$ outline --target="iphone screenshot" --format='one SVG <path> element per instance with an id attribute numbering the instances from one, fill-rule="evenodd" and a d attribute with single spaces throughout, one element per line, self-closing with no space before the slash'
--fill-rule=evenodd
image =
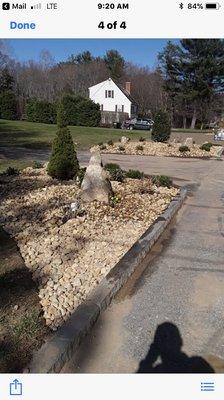
<path id="1" fill-rule="evenodd" d="M 141 396 L 154 400 L 224 400 L 224 74 L 224 0 L 195 2 L 188 0 L 108 0 L 34 0 L 8 1 L 0 0 L 0 400 L 80 399 L 87 400 L 124 399 L 135 400 Z"/>

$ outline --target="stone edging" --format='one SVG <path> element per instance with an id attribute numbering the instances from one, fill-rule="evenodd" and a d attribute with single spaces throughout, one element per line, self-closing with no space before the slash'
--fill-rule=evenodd
<path id="1" fill-rule="evenodd" d="M 64 365 L 75 353 L 81 341 L 87 334 L 98 318 L 101 312 L 106 309 L 116 294 L 134 272 L 163 232 L 175 214 L 179 209 L 185 200 L 187 193 L 187 189 L 183 188 L 177 196 L 173 199 L 168 207 L 164 212 L 144 234 L 135 243 L 108 274 L 91 293 L 87 300 L 79 306 L 65 323 L 34 355 L 32 360 L 24 371 L 26 373 L 56 373 L 60 371 Z"/>
<path id="2" fill-rule="evenodd" d="M 172 158 L 185 159 L 207 160 L 219 160 L 221 156 L 220 157 L 215 155 L 209 156 L 189 156 L 185 155 L 187 156 L 167 155 L 162 155 L 144 154 L 138 153 L 134 154 L 121 152 L 119 153 L 115 153 L 103 152 L 102 150 L 101 154 L 104 155 L 121 155 L 134 156 L 153 157 L 161 157 Z"/>

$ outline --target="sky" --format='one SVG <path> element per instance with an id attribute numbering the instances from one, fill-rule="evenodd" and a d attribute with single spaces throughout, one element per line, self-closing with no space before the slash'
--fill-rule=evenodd
<path id="1" fill-rule="evenodd" d="M 7 44 L 8 44 L 14 57 L 20 61 L 34 60 L 38 61 L 39 55 L 42 50 L 49 50 L 56 62 L 66 60 L 69 55 L 79 53 L 88 50 L 95 56 L 101 56 L 105 54 L 108 49 L 115 49 L 119 51 L 125 59 L 126 61 L 130 61 L 141 66 L 148 66 L 151 68 L 155 68 L 157 64 L 157 55 L 163 48 L 166 45 L 167 39 L 63 39 L 14 39 L 12 40 L 7 40 Z"/>

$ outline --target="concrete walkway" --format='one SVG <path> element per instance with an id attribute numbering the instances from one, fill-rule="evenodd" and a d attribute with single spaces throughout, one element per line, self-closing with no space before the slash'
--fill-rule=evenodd
<path id="1" fill-rule="evenodd" d="M 190 370 L 196 372 L 224 371 L 224 300 L 224 161 L 183 160 L 172 158 L 107 156 L 107 160 L 112 160 L 127 168 L 132 167 L 150 173 L 161 173 L 173 176 L 180 184 L 194 183 L 188 198 L 176 219 L 155 247 L 143 273 L 137 273 L 120 292 L 108 309 L 104 312 L 92 331 L 80 347 L 78 356 L 66 364 L 62 372 L 89 372 L 93 373 L 136 372 L 141 361 L 149 354 L 142 366 L 149 372 L 157 372 L 156 363 L 161 365 L 157 371 L 170 372 L 176 371 L 189 372 L 184 366 L 191 365 Z M 203 358 L 189 358 L 195 355 Z M 163 325 L 157 330 L 159 324 Z"/>

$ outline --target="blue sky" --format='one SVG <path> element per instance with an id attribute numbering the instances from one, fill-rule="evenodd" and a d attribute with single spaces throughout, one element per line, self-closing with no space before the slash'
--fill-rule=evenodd
<path id="1" fill-rule="evenodd" d="M 131 61 L 139 65 L 154 68 L 157 64 L 157 54 L 166 45 L 167 39 L 64 39 L 57 39 L 53 40 L 47 39 L 20 39 L 14 40 L 15 39 L 7 41 L 14 57 L 21 61 L 26 61 L 32 59 L 37 61 L 41 50 L 49 50 L 56 61 L 64 60 L 72 53 L 76 54 L 89 49 L 94 56 L 101 56 L 109 49 L 117 49 L 127 61 Z"/>

